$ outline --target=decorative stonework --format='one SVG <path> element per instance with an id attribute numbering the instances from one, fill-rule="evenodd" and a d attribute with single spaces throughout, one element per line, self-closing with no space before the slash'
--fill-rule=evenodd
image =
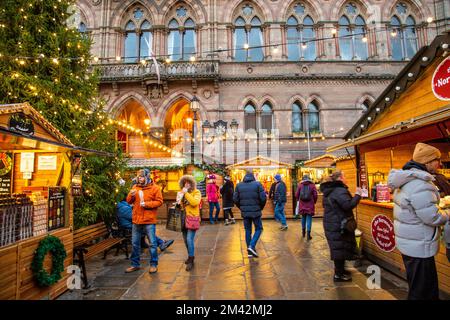
<path id="1" fill-rule="evenodd" d="M 204 91 L 203 89 L 203 96 L 205 99 L 209 99 L 212 95 L 212 93 L 209 89 L 205 89 Z"/>

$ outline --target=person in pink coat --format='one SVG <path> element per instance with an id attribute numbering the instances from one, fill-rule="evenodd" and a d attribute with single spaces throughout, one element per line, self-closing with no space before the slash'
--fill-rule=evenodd
<path id="1" fill-rule="evenodd" d="M 317 190 L 314 183 L 310 179 L 308 175 L 304 175 L 295 195 L 298 202 L 299 208 L 299 213 L 302 217 L 302 235 L 304 238 L 307 231 L 307 239 L 308 241 L 312 239 L 311 234 L 312 222 L 312 218 L 315 213 L 315 204 L 317 201 L 318 195 Z"/>
<path id="2" fill-rule="evenodd" d="M 208 183 L 206 189 L 207 198 L 209 205 L 209 211 L 210 223 L 213 224 L 218 221 L 218 217 L 220 212 L 219 197 L 219 187 L 216 183 L 216 176 L 213 174 L 208 176 Z M 216 213 L 214 218 L 213 220 L 213 216 L 214 208 L 216 208 Z"/>

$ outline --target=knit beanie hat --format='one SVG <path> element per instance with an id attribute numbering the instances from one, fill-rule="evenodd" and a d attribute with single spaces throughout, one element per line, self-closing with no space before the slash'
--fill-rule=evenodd
<path id="1" fill-rule="evenodd" d="M 282 179 L 280 174 L 277 174 L 274 176 L 275 180 L 280 181 L 282 180 L 280 179 Z"/>
<path id="2" fill-rule="evenodd" d="M 425 164 L 430 162 L 441 157 L 441 152 L 436 148 L 432 146 L 422 143 L 417 143 L 414 150 L 413 157 L 413 161 L 417 162 L 421 164 Z"/>

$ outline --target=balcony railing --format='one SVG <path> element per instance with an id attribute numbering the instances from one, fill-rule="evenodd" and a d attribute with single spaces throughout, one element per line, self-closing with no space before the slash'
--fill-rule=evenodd
<path id="1" fill-rule="evenodd" d="M 219 74 L 219 65 L 218 61 L 202 61 L 198 62 L 172 62 L 168 64 L 165 64 L 158 62 L 161 80 L 169 79 L 198 78 L 202 79 L 207 78 L 216 78 Z M 156 78 L 157 76 L 155 64 L 151 61 L 144 65 L 142 64 L 105 64 L 93 65 L 100 71 L 100 80 L 103 81 L 134 80 L 135 79 Z"/>

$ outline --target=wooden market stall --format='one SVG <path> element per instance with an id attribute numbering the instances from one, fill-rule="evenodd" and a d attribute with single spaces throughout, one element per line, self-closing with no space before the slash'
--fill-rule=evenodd
<path id="1" fill-rule="evenodd" d="M 79 175 L 75 175 L 74 164 L 80 160 L 79 154 L 88 151 L 74 145 L 27 103 L 0 106 L 0 299 L 53 299 L 68 289 L 66 282 L 69 275 L 66 270 L 68 266 L 73 264 L 73 195 L 81 190 Z M 32 271 L 31 266 L 38 244 L 48 235 L 56 236 L 62 242 L 67 255 L 64 261 L 64 270 L 61 274 L 62 278 L 56 284 L 42 287 L 38 285 Z M 52 271 L 52 255 L 46 254 L 42 264 L 47 273 Z"/>
<path id="2" fill-rule="evenodd" d="M 335 164 L 336 170 L 341 170 L 339 171 L 343 172 L 347 182 L 348 190 L 353 194 L 356 189 L 357 185 L 356 159 L 355 155 L 344 155 L 346 156 L 337 157 L 335 160 Z"/>
<path id="3" fill-rule="evenodd" d="M 261 182 L 267 194 L 269 193 L 270 187 L 274 181 L 274 177 L 277 173 L 281 175 L 283 180 L 286 184 L 287 190 L 287 202 L 285 208 L 286 217 L 293 217 L 294 213 L 293 200 L 293 189 L 292 180 L 293 166 L 290 164 L 281 162 L 261 156 L 256 157 L 227 167 L 230 173 L 230 177 L 235 185 L 243 180 L 246 170 L 252 169 L 256 179 Z M 268 200 L 263 212 L 262 218 L 274 218 L 274 207 L 272 201 Z M 236 214 L 235 217 L 240 218 L 240 214 Z M 235 209 L 235 213 L 240 211 Z"/>
<path id="4" fill-rule="evenodd" d="M 450 60 L 449 52 L 450 35 L 446 34 L 437 37 L 430 45 L 421 49 L 377 99 L 369 109 L 347 134 L 345 143 L 328 148 L 329 152 L 351 146 L 356 147 L 357 177 L 359 186 L 368 188 L 369 197 L 361 201 L 357 209 L 358 226 L 363 232 L 363 248 L 368 257 L 399 275 L 404 276 L 404 266 L 400 252 L 395 247 L 395 239 L 393 231 L 393 212 L 392 195 L 386 184 L 389 171 L 393 168 L 402 168 L 405 163 L 411 159 L 415 145 L 419 142 L 430 144 L 441 150 L 444 173 L 450 168 Z M 450 294 L 450 264 L 446 256 L 445 247 L 442 242 L 436 259 L 440 290 Z"/>
<path id="5" fill-rule="evenodd" d="M 333 172 L 335 171 L 334 165 L 336 157 L 331 154 L 324 154 L 324 155 L 305 161 L 302 166 L 298 167 L 297 172 L 297 183 L 293 184 L 297 187 L 302 179 L 303 175 L 307 174 L 310 178 L 315 184 L 318 191 L 318 199 L 315 206 L 315 217 L 323 217 L 323 195 L 320 191 L 320 183 Z M 295 189 L 294 192 L 295 195 Z"/>

